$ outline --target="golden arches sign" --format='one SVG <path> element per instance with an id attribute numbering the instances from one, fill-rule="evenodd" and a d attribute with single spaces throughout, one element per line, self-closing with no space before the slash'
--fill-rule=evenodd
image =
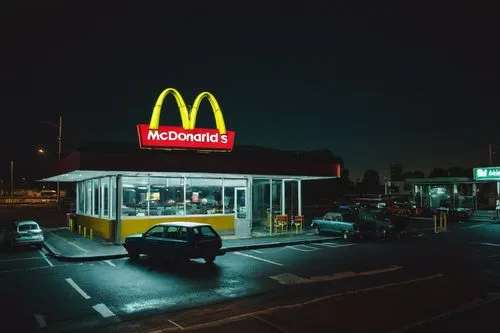
<path id="1" fill-rule="evenodd" d="M 201 92 L 196 98 L 190 110 L 187 107 L 180 93 L 175 88 L 168 88 L 163 90 L 157 99 L 149 124 L 141 124 L 137 125 L 140 147 L 152 149 L 188 149 L 211 150 L 223 150 L 228 151 L 232 150 L 234 142 L 235 132 L 227 130 L 221 109 L 214 95 L 208 92 Z M 173 96 L 177 104 L 181 118 L 182 127 L 170 126 L 160 126 L 160 119 L 161 111 L 165 98 L 170 94 Z M 214 114 L 217 129 L 213 129 L 196 128 L 196 120 L 198 113 L 199 106 L 204 99 L 208 99 Z"/>
<path id="2" fill-rule="evenodd" d="M 213 111 L 217 129 L 219 130 L 220 134 L 227 134 L 225 123 L 221 109 L 214 95 L 208 92 L 201 92 L 196 98 L 190 111 L 188 109 L 180 93 L 175 88 L 167 88 L 160 94 L 154 107 L 149 127 L 152 130 L 157 130 L 159 127 L 160 116 L 163 103 L 168 94 L 172 94 L 176 101 L 180 114 L 183 128 L 187 130 L 194 130 L 196 123 L 196 119 L 199 107 L 203 99 L 207 98 L 211 105 Z"/>

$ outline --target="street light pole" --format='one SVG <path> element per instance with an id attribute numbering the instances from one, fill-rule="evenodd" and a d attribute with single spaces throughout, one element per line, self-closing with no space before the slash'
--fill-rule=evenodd
<path id="1" fill-rule="evenodd" d="M 493 161 L 492 157 L 493 153 L 494 153 L 492 149 L 495 148 L 500 148 L 500 146 L 494 145 L 490 143 L 488 146 L 489 148 L 489 163 L 490 167 L 493 166 Z"/>
<path id="2" fill-rule="evenodd" d="M 58 162 L 60 163 L 62 151 L 62 116 L 59 117 L 58 130 Z M 58 180 L 57 182 L 57 203 L 59 209 L 60 207 L 60 184 Z"/>
<path id="3" fill-rule="evenodd" d="M 14 194 L 14 162 L 15 161 L 11 160 L 11 169 L 10 167 L 11 175 L 11 198 L 13 198 Z"/>

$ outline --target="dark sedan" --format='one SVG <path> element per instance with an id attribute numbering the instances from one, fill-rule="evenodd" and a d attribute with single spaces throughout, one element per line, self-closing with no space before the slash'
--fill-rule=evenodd
<path id="1" fill-rule="evenodd" d="M 123 245 L 127 251 L 131 259 L 137 259 L 140 254 L 171 259 L 179 261 L 186 261 L 193 259 L 202 258 L 208 263 L 213 263 L 216 257 L 226 253 L 222 249 L 222 242 L 220 237 L 210 224 L 187 222 L 168 222 L 155 225 L 143 234 L 127 236 Z"/>

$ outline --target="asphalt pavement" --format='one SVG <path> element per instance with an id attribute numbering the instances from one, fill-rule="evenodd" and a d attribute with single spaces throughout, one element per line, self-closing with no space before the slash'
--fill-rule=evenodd
<path id="1" fill-rule="evenodd" d="M 145 257 L 136 262 L 123 258 L 83 261 L 62 261 L 45 250 L 21 250 L 13 252 L 0 252 L 0 284 L 3 288 L 0 300 L 0 321 L 23 332 L 151 332 L 161 330 L 196 330 L 204 332 L 308 332 L 312 331 L 363 332 L 395 332 L 399 329 L 422 329 L 423 325 L 436 325 L 452 318 L 455 310 L 466 307 L 494 306 L 500 280 L 500 225 L 483 223 L 457 225 L 451 232 L 436 234 L 432 231 L 424 233 L 422 237 L 397 240 L 391 242 L 371 241 L 351 243 L 338 239 L 326 240 L 322 242 L 236 250 L 216 259 L 215 265 L 209 265 L 197 260 L 181 265 Z M 470 309 L 470 318 L 481 317 Z"/>

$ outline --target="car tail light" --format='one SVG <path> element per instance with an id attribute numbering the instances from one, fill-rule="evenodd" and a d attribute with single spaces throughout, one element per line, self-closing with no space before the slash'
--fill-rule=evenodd
<path id="1" fill-rule="evenodd" d="M 15 238 L 20 238 L 22 235 L 18 233 L 15 233 Z"/>

